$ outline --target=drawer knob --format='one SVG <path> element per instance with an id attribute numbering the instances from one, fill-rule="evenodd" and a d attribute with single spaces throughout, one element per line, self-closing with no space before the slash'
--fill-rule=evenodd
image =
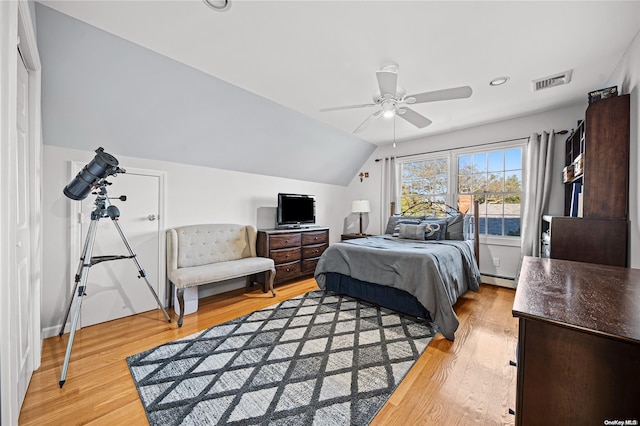
<path id="1" fill-rule="evenodd" d="M 319 238 L 317 236 L 313 238 L 316 240 Z"/>

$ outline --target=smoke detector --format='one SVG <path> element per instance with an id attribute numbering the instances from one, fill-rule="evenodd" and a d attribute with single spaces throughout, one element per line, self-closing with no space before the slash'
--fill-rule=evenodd
<path id="1" fill-rule="evenodd" d="M 554 75 L 538 79 L 532 81 L 532 88 L 534 92 L 540 90 L 557 86 L 567 84 L 571 81 L 572 71 L 571 70 Z"/>

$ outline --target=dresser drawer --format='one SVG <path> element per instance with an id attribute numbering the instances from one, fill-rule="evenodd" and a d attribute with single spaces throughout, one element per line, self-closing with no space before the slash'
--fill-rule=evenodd
<path id="1" fill-rule="evenodd" d="M 327 244 L 315 244 L 317 245 L 312 245 L 306 246 L 302 248 L 302 258 L 305 259 L 315 258 L 321 256 L 322 254 L 326 249 L 327 248 Z"/>
<path id="2" fill-rule="evenodd" d="M 300 246 L 301 238 L 301 234 L 298 232 L 294 233 L 290 233 L 275 235 L 271 235 L 269 241 L 270 249 L 276 249 Z"/>
<path id="3" fill-rule="evenodd" d="M 270 256 L 274 261 L 276 265 L 278 264 L 287 263 L 299 260 L 301 251 L 299 247 L 291 248 L 272 250 L 271 249 Z"/>
<path id="4" fill-rule="evenodd" d="M 301 263 L 298 259 L 298 261 L 284 264 L 276 265 L 276 276 L 275 278 L 276 282 L 279 282 L 298 277 L 301 272 Z"/>
<path id="5" fill-rule="evenodd" d="M 328 237 L 328 231 L 324 230 L 322 231 L 310 231 L 302 233 L 302 245 L 306 245 L 323 243 L 327 243 Z"/>
<path id="6" fill-rule="evenodd" d="M 315 258 L 313 259 L 308 259 L 302 260 L 302 272 L 303 274 L 314 273 L 317 264 L 319 260 L 319 258 Z"/>
<path id="7" fill-rule="evenodd" d="M 272 258 L 276 269 L 275 283 L 278 284 L 308 276 L 314 273 L 318 260 L 329 245 L 329 230 L 325 226 L 308 228 L 284 230 L 272 229 L 259 230 L 257 235 L 256 250 L 258 256 Z M 257 281 L 267 289 L 266 274 L 257 274 Z"/>

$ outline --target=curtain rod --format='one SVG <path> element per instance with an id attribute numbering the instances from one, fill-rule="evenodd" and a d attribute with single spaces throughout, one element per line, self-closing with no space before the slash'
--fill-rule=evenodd
<path id="1" fill-rule="evenodd" d="M 462 149 L 469 148 L 478 147 L 496 144 L 501 143 L 527 139 L 531 138 L 528 135 L 527 137 L 523 137 L 511 139 L 490 142 L 474 145 L 464 147 L 454 148 L 452 149 Z M 432 151 L 410 154 L 395 156 L 395 158 L 402 158 L 414 156 L 418 155 L 436 153 L 448 151 L 453 150 L 450 148 L 448 149 L 444 149 Z M 563 135 L 569 133 L 568 130 L 562 130 L 553 133 Z M 374 160 L 378 162 L 382 160 L 382 158 L 379 158 Z M 386 159 L 391 157 L 385 157 Z"/>

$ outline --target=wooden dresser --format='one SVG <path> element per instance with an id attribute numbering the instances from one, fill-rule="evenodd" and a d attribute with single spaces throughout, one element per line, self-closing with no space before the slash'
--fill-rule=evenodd
<path id="1" fill-rule="evenodd" d="M 313 227 L 302 229 L 280 229 L 258 230 L 256 253 L 259 256 L 272 258 L 275 263 L 276 271 L 275 284 L 313 274 L 319 258 L 329 245 L 329 229 L 325 227 Z"/>
<path id="2" fill-rule="evenodd" d="M 578 424 L 583 425 L 618 424 L 605 421 L 623 421 L 619 424 L 637 424 L 640 420 L 640 270 L 563 260 L 525 257 L 519 276 L 512 315 L 519 318 L 519 326 L 516 419 L 516 425 Z"/>

